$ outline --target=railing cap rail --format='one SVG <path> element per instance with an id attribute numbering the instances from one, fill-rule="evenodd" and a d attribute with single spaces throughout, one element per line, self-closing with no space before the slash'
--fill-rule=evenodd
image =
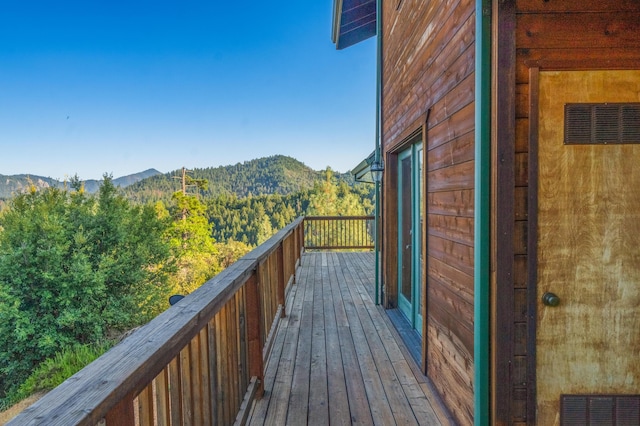
<path id="1" fill-rule="evenodd" d="M 368 219 L 373 220 L 375 216 L 371 215 L 346 216 L 335 215 L 337 216 L 305 216 L 303 220 L 324 220 L 328 221 L 333 220 L 357 220 Z"/>

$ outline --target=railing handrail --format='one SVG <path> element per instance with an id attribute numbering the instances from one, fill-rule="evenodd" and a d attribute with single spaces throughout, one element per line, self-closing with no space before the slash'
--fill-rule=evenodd
<path id="1" fill-rule="evenodd" d="M 310 221 L 319 220 L 349 220 L 374 219 L 374 215 L 363 215 L 345 216 L 336 215 L 332 216 L 304 216 L 304 220 Z"/>
<path id="2" fill-rule="evenodd" d="M 76 424 L 94 425 L 119 403 L 128 397 L 137 395 L 163 370 L 233 296 L 255 272 L 257 268 L 303 222 L 304 217 L 299 217 L 268 240 L 208 281 L 177 304 L 165 311 L 130 335 L 119 344 L 51 391 L 12 420 L 9 424 L 39 424 L 44 421 L 67 425 Z"/>

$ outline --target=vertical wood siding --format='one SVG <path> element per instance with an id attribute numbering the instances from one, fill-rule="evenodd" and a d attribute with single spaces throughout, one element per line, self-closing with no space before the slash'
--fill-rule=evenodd
<path id="1" fill-rule="evenodd" d="M 460 424 L 473 424 L 473 235 L 474 143 L 474 34 L 475 25 L 474 0 L 423 1 L 418 0 L 386 1 L 383 6 L 383 151 L 395 153 L 407 135 L 418 130 L 427 111 L 431 109 L 425 133 L 426 166 L 427 242 L 426 259 L 428 281 L 426 329 L 423 335 L 426 340 L 427 373 L 452 414 Z M 386 249 L 385 270 L 388 296 L 393 300 L 397 264 L 391 240 L 397 235 L 394 202 L 397 192 L 392 175 L 393 167 L 387 167 L 385 225 Z M 391 155 L 386 157 L 391 164 L 395 157 Z"/>
<path id="2" fill-rule="evenodd" d="M 510 416 L 511 425 L 534 424 L 535 408 L 535 377 L 533 353 L 535 349 L 535 311 L 526 301 L 535 290 L 535 283 L 529 283 L 528 258 L 528 208 L 527 201 L 529 194 L 528 170 L 529 158 L 529 69 L 536 66 L 542 69 L 640 69 L 640 2 L 633 0 L 604 1 L 598 0 L 516 0 L 516 77 L 515 122 L 514 197 L 514 267 L 513 280 L 514 296 L 512 358 Z"/>

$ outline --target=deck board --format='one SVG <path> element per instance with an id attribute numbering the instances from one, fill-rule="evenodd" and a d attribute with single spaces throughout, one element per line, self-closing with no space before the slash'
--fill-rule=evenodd
<path id="1" fill-rule="evenodd" d="M 320 255 L 320 267 L 316 262 L 316 270 L 315 279 L 313 283 L 313 316 L 311 349 L 312 348 L 309 397 L 308 403 L 309 407 L 308 418 L 313 419 L 316 424 L 329 424 L 328 405 L 327 372 L 326 339 L 325 335 L 323 294 L 323 276 L 326 269 L 326 259 Z"/>
<path id="2" fill-rule="evenodd" d="M 400 343 L 383 317 L 384 313 L 375 306 L 370 296 L 374 278 L 374 258 L 372 253 L 313 252 L 304 254 L 296 282 L 287 301 L 287 317 L 281 320 L 265 375 L 265 396 L 255 403 L 250 418 L 251 425 L 350 424 L 379 425 L 407 424 L 442 425 L 433 408 L 428 386 L 411 359 L 406 359 Z"/>

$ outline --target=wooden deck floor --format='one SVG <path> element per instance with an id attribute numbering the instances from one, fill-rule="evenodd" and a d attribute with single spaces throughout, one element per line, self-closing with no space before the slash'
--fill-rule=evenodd
<path id="1" fill-rule="evenodd" d="M 369 292 L 372 288 L 374 279 L 374 258 L 372 253 L 319 252 L 304 254 L 296 285 L 292 286 L 287 302 L 287 316 L 281 320 L 266 372 L 264 397 L 256 402 L 251 413 L 250 424 L 256 425 L 351 424 L 380 425 L 408 424 L 442 425 L 432 406 L 429 386 L 422 374 L 410 365 L 413 361 L 406 359 L 385 315 L 373 302 Z"/>

